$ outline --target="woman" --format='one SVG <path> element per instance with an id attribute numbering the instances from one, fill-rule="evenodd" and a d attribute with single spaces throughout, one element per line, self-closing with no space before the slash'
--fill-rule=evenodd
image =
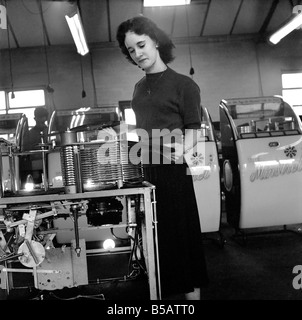
<path id="1" fill-rule="evenodd" d="M 117 39 L 122 52 L 128 60 L 143 70 L 146 74 L 135 86 L 132 102 L 132 107 L 136 116 L 136 127 L 148 133 L 149 141 L 144 140 L 144 145 L 148 146 L 148 150 L 142 150 L 143 155 L 151 151 L 148 156 L 143 158 L 145 180 L 155 185 L 156 191 L 158 226 L 159 260 L 162 295 L 164 299 L 175 299 L 182 298 L 196 300 L 200 300 L 200 288 L 207 285 L 208 280 L 205 260 L 203 251 L 199 218 L 192 179 L 183 156 L 185 152 L 196 144 L 196 130 L 200 128 L 201 122 L 200 90 L 195 82 L 187 76 L 179 74 L 166 65 L 174 59 L 172 52 L 174 46 L 170 38 L 149 19 L 142 16 L 138 16 L 121 23 L 117 31 Z"/>

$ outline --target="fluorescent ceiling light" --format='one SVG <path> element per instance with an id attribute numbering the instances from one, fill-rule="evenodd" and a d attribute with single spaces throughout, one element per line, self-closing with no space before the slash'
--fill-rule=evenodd
<path id="1" fill-rule="evenodd" d="M 273 44 L 277 44 L 283 38 L 294 30 L 299 28 L 302 24 L 302 6 L 295 6 L 293 10 L 293 14 L 291 18 L 269 37 L 269 41 Z"/>
<path id="2" fill-rule="evenodd" d="M 66 20 L 70 29 L 73 39 L 77 48 L 77 52 L 83 56 L 89 52 L 82 24 L 79 13 L 77 13 L 71 17 L 65 15 Z"/>
<path id="3" fill-rule="evenodd" d="M 183 5 L 190 4 L 191 0 L 144 0 L 144 7 L 162 6 L 172 6 Z"/>

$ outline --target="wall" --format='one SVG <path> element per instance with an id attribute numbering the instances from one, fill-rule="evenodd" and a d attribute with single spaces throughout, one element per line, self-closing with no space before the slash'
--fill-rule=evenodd
<path id="1" fill-rule="evenodd" d="M 281 72 L 285 70 L 302 69 L 301 46 L 302 42 L 301 35 L 297 34 L 289 36 L 276 46 L 271 46 L 264 42 L 257 43 L 251 39 L 232 39 L 200 41 L 192 41 L 190 45 L 193 66 L 195 71 L 193 78 L 201 88 L 202 100 L 203 105 L 207 107 L 214 121 L 219 121 L 219 102 L 222 98 L 241 97 L 281 94 Z M 119 48 L 114 45 L 98 45 L 92 47 L 91 54 L 81 58 L 77 53 L 74 46 L 51 47 L 46 49 L 50 71 L 50 83 L 55 91 L 49 97 L 51 108 L 62 109 L 99 105 L 117 105 L 119 100 L 130 100 L 134 84 L 144 75 L 141 70 L 127 61 L 120 52 Z M 48 84 L 45 52 L 44 48 L 12 49 L 12 65 L 14 88 L 21 88 L 44 85 Z M 189 47 L 188 43 L 176 43 L 175 54 L 176 58 L 170 66 L 177 71 L 189 75 L 190 66 Z M 7 51 L 0 51 L 0 88 L 10 88 L 11 84 Z M 80 60 L 82 58 L 84 85 L 87 97 L 82 99 L 81 67 Z M 94 95 L 94 85 L 96 90 Z"/>

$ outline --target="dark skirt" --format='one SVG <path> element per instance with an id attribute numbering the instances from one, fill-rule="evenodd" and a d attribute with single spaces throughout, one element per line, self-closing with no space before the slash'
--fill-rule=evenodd
<path id="1" fill-rule="evenodd" d="M 187 174 L 188 167 L 184 164 L 168 165 L 149 166 L 144 168 L 145 180 L 155 185 L 156 206 L 158 225 L 158 234 L 159 260 L 161 284 L 162 295 L 178 294 L 190 292 L 195 288 L 199 288 L 207 286 L 208 280 L 206 264 L 202 242 L 202 238 L 199 217 L 192 180 L 192 176 Z"/>

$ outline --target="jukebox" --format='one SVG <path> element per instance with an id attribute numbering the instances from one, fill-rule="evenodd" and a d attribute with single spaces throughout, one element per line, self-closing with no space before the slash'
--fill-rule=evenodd
<path id="1" fill-rule="evenodd" d="M 20 164 L 19 157 L 15 155 L 15 151 L 20 151 L 22 147 L 24 134 L 25 130 L 27 130 L 27 118 L 25 114 L 19 113 L 14 114 L 9 114 L 1 115 L 0 126 L 0 148 L 1 156 L 0 160 L 1 180 L 1 194 L 14 192 L 19 189 L 20 173 Z"/>
<path id="2" fill-rule="evenodd" d="M 221 200 L 220 177 L 220 171 L 217 145 L 214 133 L 214 128 L 209 114 L 206 108 L 203 108 L 203 121 L 198 134 L 198 141 L 196 146 L 188 152 L 185 156 L 186 161 L 189 166 L 193 180 L 193 184 L 198 208 L 201 227 L 203 233 L 215 232 L 219 232 L 221 219 Z"/>
<path id="3" fill-rule="evenodd" d="M 129 151 L 135 142 L 127 140 L 127 125 L 120 121 L 116 107 L 103 107 L 101 108 L 90 108 L 75 110 L 66 110 L 54 111 L 50 120 L 49 130 L 50 144 L 56 144 L 48 153 L 48 176 L 50 189 L 64 188 L 65 193 L 72 193 L 94 191 L 120 188 L 124 186 L 137 186 L 143 181 L 142 168 L 140 164 L 134 165 L 129 160 Z M 89 220 L 84 216 L 79 217 L 78 222 L 81 229 L 79 235 L 89 241 L 102 241 L 111 236 L 110 229 L 98 230 L 87 230 L 89 223 L 104 224 L 109 221 L 108 216 L 122 223 L 126 223 L 126 203 L 114 200 L 109 198 L 94 204 L 94 210 L 89 210 Z M 66 231 L 58 233 L 56 238 L 59 243 L 68 243 L 74 238 L 72 227 L 73 221 L 60 218 L 55 220 L 55 227 Z M 116 237 L 123 238 L 127 237 L 126 229 L 116 229 Z M 95 211 L 102 212 L 102 215 L 95 215 Z M 109 126 L 110 130 L 106 131 Z"/>
<path id="4" fill-rule="evenodd" d="M 0 197 L 0 289 L 9 290 L 16 287 L 15 273 L 33 274 L 34 287 L 41 290 L 53 290 L 74 287 L 113 278 L 125 281 L 134 279 L 142 272 L 147 275 L 151 300 L 160 298 L 160 287 L 157 248 L 156 207 L 154 186 L 143 180 L 142 167 L 140 161 L 133 163 L 129 160 L 129 153 L 135 141 L 127 141 L 127 125 L 120 121 L 116 107 L 54 111 L 49 122 L 49 141 L 41 141 L 41 150 L 31 150 L 24 152 L 13 142 L 11 146 L 9 155 L 13 160 L 34 152 L 41 152 L 43 157 L 43 179 L 41 184 L 35 184 L 27 178 L 25 184 L 20 184 L 20 179 L 16 174 L 11 180 L 14 187 L 6 193 L 3 187 L 6 179 L 3 169 L 0 176 L 2 187 Z M 123 255 L 122 260 L 127 260 L 120 274 L 115 274 L 110 265 L 113 253 Z M 17 167 L 16 162 L 10 161 L 9 168 L 12 173 Z M 25 122 L 19 125 L 26 129 Z"/>
<path id="5" fill-rule="evenodd" d="M 302 200 L 301 196 L 302 188 L 302 142 L 301 121 L 296 115 L 291 106 L 278 96 L 231 99 L 222 100 L 220 104 L 220 119 L 223 166 L 223 186 L 225 194 L 227 222 L 237 230 L 252 228 L 280 226 L 302 223 Z"/>

